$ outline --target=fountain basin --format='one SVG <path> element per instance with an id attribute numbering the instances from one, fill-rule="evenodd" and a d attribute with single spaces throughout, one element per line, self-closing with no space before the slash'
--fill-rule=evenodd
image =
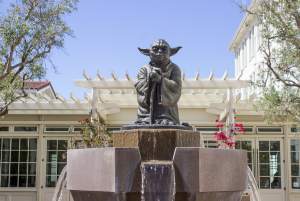
<path id="1" fill-rule="evenodd" d="M 136 201 L 140 200 L 141 194 L 141 176 L 140 167 L 141 159 L 138 148 L 125 148 L 113 147 L 111 148 L 101 148 L 68 150 L 67 177 L 67 189 L 70 190 L 74 201 L 107 200 L 119 200 Z M 192 200 L 204 200 L 217 201 L 222 200 L 227 201 L 239 201 L 242 193 L 247 187 L 247 156 L 245 151 L 235 150 L 212 149 L 191 147 L 177 147 L 174 153 L 173 159 L 173 163 L 175 170 L 176 196 L 175 200 L 179 201 Z"/>

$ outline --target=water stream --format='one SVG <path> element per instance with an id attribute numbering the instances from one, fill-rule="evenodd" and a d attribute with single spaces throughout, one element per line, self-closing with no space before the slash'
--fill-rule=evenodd
<path id="1" fill-rule="evenodd" d="M 57 181 L 54 193 L 52 199 L 52 201 L 62 201 L 63 195 L 64 190 L 65 190 L 67 179 L 67 166 L 65 166 L 62 170 L 60 175 Z"/>
<path id="2" fill-rule="evenodd" d="M 141 165 L 142 184 L 141 191 L 141 201 L 175 201 L 175 172 L 172 161 L 149 161 L 147 162 L 142 162 Z"/>
<path id="3" fill-rule="evenodd" d="M 257 183 L 253 174 L 250 168 L 248 166 L 248 183 L 250 188 L 250 192 L 253 199 L 251 200 L 256 201 L 261 201 L 261 198 L 259 193 L 259 189 Z"/>

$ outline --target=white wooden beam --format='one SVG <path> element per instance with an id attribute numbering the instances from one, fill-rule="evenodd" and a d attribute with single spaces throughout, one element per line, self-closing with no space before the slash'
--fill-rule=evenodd
<path id="1" fill-rule="evenodd" d="M 222 77 L 222 80 L 226 80 L 228 76 L 228 72 L 226 71 L 225 71 Z"/>
<path id="2" fill-rule="evenodd" d="M 209 76 L 208 79 L 209 80 L 213 80 L 214 78 L 214 73 L 211 71 Z"/>
<path id="3" fill-rule="evenodd" d="M 200 76 L 199 72 L 197 72 L 195 78 L 196 81 L 199 80 Z"/>
<path id="4" fill-rule="evenodd" d="M 243 74 L 243 71 L 241 71 L 238 75 L 236 79 L 239 80 L 240 80 Z"/>
<path id="5" fill-rule="evenodd" d="M 85 92 L 84 95 L 84 99 L 89 103 L 91 103 L 91 101 L 88 94 Z"/>
<path id="6" fill-rule="evenodd" d="M 200 79 L 196 81 L 197 80 L 185 80 L 182 84 L 183 89 L 226 89 L 231 88 L 235 89 L 244 88 L 249 86 L 249 81 L 245 80 L 229 80 L 231 79 L 223 80 L 213 80 L 213 76 L 210 76 L 208 80 Z M 74 82 L 77 86 L 85 88 L 109 89 L 134 89 L 134 82 L 132 79 L 131 81 L 125 80 L 116 80 L 118 81 L 110 80 L 78 80 Z"/>
<path id="7" fill-rule="evenodd" d="M 91 79 L 87 74 L 85 70 L 83 70 L 83 77 L 87 80 L 91 80 Z"/>
<path id="8" fill-rule="evenodd" d="M 118 80 L 117 77 L 113 71 L 111 74 L 111 76 L 115 82 L 116 81 Z"/>
<path id="9" fill-rule="evenodd" d="M 127 71 L 125 74 L 126 79 L 129 81 L 132 79 L 130 77 Z"/>
<path id="10" fill-rule="evenodd" d="M 185 74 L 186 73 L 182 72 L 182 79 L 184 82 L 185 78 Z"/>
<path id="11" fill-rule="evenodd" d="M 64 97 L 60 95 L 57 95 L 57 100 L 58 100 L 63 103 L 67 102 L 66 101 Z"/>
<path id="12" fill-rule="evenodd" d="M 238 93 L 235 97 L 235 102 L 238 103 L 241 99 L 241 93 Z"/>
<path id="13" fill-rule="evenodd" d="M 55 110 L 74 110 L 72 111 L 79 110 L 87 110 L 90 108 L 89 104 L 86 103 L 76 104 L 73 102 L 65 102 L 65 104 L 59 102 L 55 103 L 42 103 L 40 102 L 39 104 L 33 103 L 22 103 L 18 102 L 20 103 L 15 103 L 11 104 L 9 109 L 14 110 Z"/>
<path id="14" fill-rule="evenodd" d="M 92 89 L 92 94 L 91 109 L 91 116 L 92 120 L 97 118 L 97 114 L 98 110 L 97 104 L 99 95 L 98 90 L 95 88 Z"/>
<path id="15" fill-rule="evenodd" d="M 75 103 L 80 104 L 80 100 L 74 96 L 72 92 L 70 94 L 71 101 L 72 99 Z"/>
<path id="16" fill-rule="evenodd" d="M 100 80 L 104 80 L 104 79 L 101 75 L 99 69 L 97 69 L 97 78 Z"/>

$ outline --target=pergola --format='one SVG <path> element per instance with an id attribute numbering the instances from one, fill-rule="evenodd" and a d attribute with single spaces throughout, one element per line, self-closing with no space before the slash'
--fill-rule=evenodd
<path id="1" fill-rule="evenodd" d="M 223 119 L 227 117 L 233 106 L 240 107 L 239 104 L 242 104 L 243 100 L 241 100 L 241 89 L 249 87 L 249 81 L 237 79 L 229 79 L 226 71 L 221 78 L 215 78 L 213 72 L 206 78 L 200 78 L 199 73 L 197 73 L 195 77 L 186 79 L 184 75 L 182 77 L 182 95 L 179 102 L 179 108 L 206 108 L 208 113 L 220 114 L 220 118 Z M 84 71 L 83 74 L 84 79 L 75 81 L 77 86 L 89 89 L 92 91 L 91 96 L 91 104 L 92 114 L 98 113 L 105 119 L 106 115 L 109 114 L 118 112 L 122 108 L 137 108 L 137 103 L 134 86 L 135 80 L 127 74 L 122 78 L 118 78 L 114 73 L 111 73 L 111 78 L 104 78 L 98 72 L 96 78 L 92 79 Z M 247 107 L 243 104 L 242 108 L 252 110 L 249 106 Z"/>
<path id="2" fill-rule="evenodd" d="M 106 119 L 107 115 L 117 113 L 123 108 L 137 108 L 137 103 L 134 86 L 135 80 L 127 74 L 122 78 L 118 78 L 113 72 L 110 78 L 104 78 L 98 72 L 96 77 L 92 79 L 83 71 L 84 79 L 75 81 L 75 85 L 91 90 L 81 99 L 77 98 L 71 93 L 69 98 L 67 99 L 59 95 L 54 99 L 42 93 L 37 93 L 29 94 L 28 98 L 20 100 L 12 104 L 9 108 L 9 114 L 89 114 L 91 111 L 93 115 L 99 114 L 102 118 Z M 221 120 L 226 118 L 233 107 L 248 114 L 254 109 L 248 103 L 254 96 L 250 94 L 246 97 L 242 97 L 241 89 L 249 90 L 249 81 L 237 79 L 229 79 L 226 72 L 221 78 L 215 78 L 213 72 L 206 78 L 200 78 L 199 73 L 193 78 L 186 78 L 182 75 L 182 95 L 179 102 L 179 108 L 204 108 L 208 113 L 220 115 Z"/>

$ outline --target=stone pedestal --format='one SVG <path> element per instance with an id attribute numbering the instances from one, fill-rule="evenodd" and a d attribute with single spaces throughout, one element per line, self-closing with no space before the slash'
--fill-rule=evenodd
<path id="1" fill-rule="evenodd" d="M 67 177 L 67 189 L 70 190 L 74 201 L 96 201 L 100 200 L 113 201 L 141 201 L 141 177 L 140 167 L 141 159 L 137 148 L 100 148 L 98 149 L 86 149 L 68 150 Z M 247 188 L 247 155 L 245 151 L 237 150 L 227 150 L 190 147 L 191 148 L 176 148 L 173 159 L 173 163 L 175 171 L 175 179 L 176 189 L 175 201 L 240 201 L 242 192 Z"/>
<path id="2" fill-rule="evenodd" d="M 113 139 L 113 147 L 126 147 L 139 148 L 140 153 L 142 161 L 153 160 L 167 160 L 172 161 L 174 153 L 176 147 L 200 147 L 200 133 L 189 130 L 169 129 L 137 129 L 135 130 L 126 130 L 113 133 L 112 137 Z"/>
<path id="3" fill-rule="evenodd" d="M 238 150 L 230 150 L 199 148 L 200 144 L 200 133 L 191 131 L 174 129 L 137 129 L 139 130 L 121 131 L 113 134 L 113 145 L 116 147 L 104 148 L 80 149 L 68 150 L 67 167 L 67 189 L 70 190 L 74 201 L 141 201 L 142 197 L 151 198 L 159 197 L 164 198 L 175 192 L 175 201 L 240 201 L 242 192 L 247 188 L 247 155 L 246 151 Z M 158 185 L 164 183 L 169 183 L 173 190 L 165 190 Z"/>

